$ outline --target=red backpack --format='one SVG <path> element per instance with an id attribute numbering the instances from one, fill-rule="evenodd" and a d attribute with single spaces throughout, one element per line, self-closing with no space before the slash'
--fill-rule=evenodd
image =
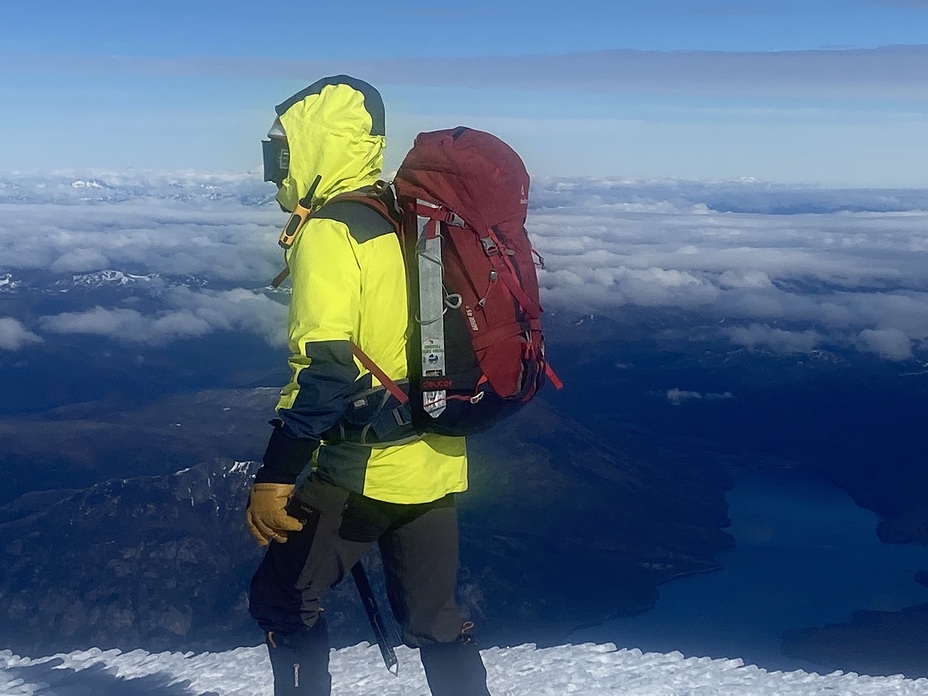
<path id="1" fill-rule="evenodd" d="M 546 362 L 535 261 L 543 261 L 531 246 L 524 226 L 528 202 L 529 176 L 517 152 L 492 134 L 460 127 L 420 134 L 394 177 L 395 209 L 402 217 L 398 229 L 407 267 L 412 335 L 409 342 L 409 402 L 415 431 L 464 436 L 489 427 L 533 399 L 548 377 L 557 389 L 562 385 Z M 406 394 L 355 346 L 355 355 L 402 404 Z"/>
<path id="2" fill-rule="evenodd" d="M 282 232 L 279 243 L 287 249 L 306 219 L 317 216 L 331 217 L 331 204 L 353 200 L 374 209 L 393 226 L 401 242 L 408 280 L 411 337 L 408 342 L 408 381 L 398 386 L 355 344 L 353 354 L 383 385 L 390 396 L 379 400 L 373 393 L 352 399 L 341 422 L 323 437 L 367 444 L 397 444 L 430 432 L 459 437 L 483 430 L 515 412 L 536 395 L 548 378 L 557 389 L 563 386 L 546 362 L 541 323 L 541 308 L 535 265 L 543 261 L 531 246 L 524 226 L 528 202 L 529 177 L 517 152 L 492 134 L 462 127 L 451 130 L 420 133 L 390 185 L 378 185 L 373 191 L 340 194 L 313 212 L 301 202 Z M 275 287 L 287 276 L 287 268 L 274 281 Z"/>

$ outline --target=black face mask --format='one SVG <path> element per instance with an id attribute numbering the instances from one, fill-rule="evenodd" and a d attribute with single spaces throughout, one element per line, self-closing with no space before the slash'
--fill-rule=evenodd
<path id="1" fill-rule="evenodd" d="M 270 181 L 281 187 L 288 173 L 290 153 L 286 141 L 274 138 L 262 141 L 264 173 L 264 181 Z"/>

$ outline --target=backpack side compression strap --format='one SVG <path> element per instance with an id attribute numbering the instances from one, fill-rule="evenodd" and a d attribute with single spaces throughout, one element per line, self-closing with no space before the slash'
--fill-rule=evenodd
<path id="1" fill-rule="evenodd" d="M 366 368 L 380 381 L 381 385 L 395 397 L 402 405 L 409 401 L 408 395 L 365 353 L 355 344 L 351 342 L 351 349 L 353 354 L 359 361 Z"/>

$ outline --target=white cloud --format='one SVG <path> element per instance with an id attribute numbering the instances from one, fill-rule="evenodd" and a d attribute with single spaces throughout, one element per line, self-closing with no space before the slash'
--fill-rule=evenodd
<path id="1" fill-rule="evenodd" d="M 168 301 L 181 311 L 189 313 L 207 322 L 211 328 L 227 330 L 241 329 L 260 336 L 273 345 L 286 345 L 286 328 L 287 306 L 262 294 L 243 289 L 237 289 L 221 292 L 202 291 L 197 293 L 181 286 L 173 290 L 167 296 Z"/>
<path id="2" fill-rule="evenodd" d="M 106 335 L 122 340 L 132 340 L 142 334 L 141 329 L 144 323 L 142 316 L 138 311 L 127 309 L 107 309 L 98 306 L 89 310 L 78 312 L 69 312 L 43 318 L 41 322 L 45 330 L 52 333 L 69 334 L 73 333 Z"/>
<path id="3" fill-rule="evenodd" d="M 911 341 L 902 331 L 895 329 L 865 329 L 859 333 L 860 343 L 864 350 L 870 351 L 890 360 L 905 360 L 913 357 Z"/>
<path id="4" fill-rule="evenodd" d="M 813 330 L 797 331 L 790 331 L 755 323 L 745 327 L 734 327 L 722 329 L 722 334 L 728 336 L 732 343 L 752 349 L 764 349 L 783 354 L 808 353 L 822 344 L 823 337 Z"/>
<path id="5" fill-rule="evenodd" d="M 107 336 L 122 343 L 156 345 L 164 345 L 174 340 L 200 337 L 218 330 L 242 330 L 262 336 L 273 345 L 285 344 L 286 308 L 274 300 L 247 290 L 239 289 L 221 292 L 209 291 L 195 291 L 182 287 L 169 290 L 165 298 L 171 308 L 148 314 L 126 308 L 107 309 L 99 306 L 85 311 L 64 313 L 43 317 L 41 323 L 45 332 L 61 334 L 87 334 Z"/>
<path id="6" fill-rule="evenodd" d="M 825 191 L 796 187 L 776 187 L 760 183 L 648 182 L 588 179 L 568 181 L 542 180 L 533 193 L 536 204 L 528 223 L 533 243 L 546 258 L 547 269 L 539 274 L 546 306 L 593 312 L 629 305 L 683 309 L 715 321 L 722 336 L 739 346 L 785 353 L 802 353 L 827 345 L 869 350 L 870 343 L 857 335 L 862 331 L 896 330 L 913 343 L 928 341 L 928 195 L 920 191 Z M 884 348 L 883 355 L 905 355 L 904 350 Z"/>
<path id="7" fill-rule="evenodd" d="M 281 268 L 283 258 L 275 242 L 285 216 L 276 207 L 265 203 L 272 200 L 273 187 L 262 183 L 258 174 L 223 177 L 159 174 L 130 176 L 107 172 L 96 177 L 62 174 L 49 177 L 14 178 L 0 193 L 3 215 L 0 221 L 0 238 L 4 250 L 1 268 L 49 270 L 60 274 L 88 272 L 112 268 L 135 272 L 168 275 L 194 275 L 255 285 L 269 282 Z M 72 187 L 74 179 L 98 182 L 98 187 Z"/>
<path id="8" fill-rule="evenodd" d="M 13 351 L 17 351 L 29 344 L 42 342 L 42 338 L 29 330 L 19 321 L 10 317 L 0 317 L 0 350 Z"/>
<path id="9" fill-rule="evenodd" d="M 762 289 L 769 290 L 772 286 L 772 282 L 768 274 L 762 271 L 749 271 L 745 272 L 733 271 L 723 271 L 718 278 L 718 284 L 721 289 L 747 288 Z"/>
<path id="10" fill-rule="evenodd" d="M 588 314 L 618 312 L 625 307 L 683 312 L 696 319 L 703 334 L 721 337 L 739 347 L 796 354 L 820 348 L 854 348 L 899 360 L 928 346 L 928 192 L 921 190 L 826 190 L 749 181 L 722 182 L 539 178 L 533 184 L 528 225 L 532 243 L 545 258 L 546 268 L 538 273 L 545 308 Z M 205 278 L 204 291 L 175 287 L 179 281 L 152 280 L 138 290 L 159 308 L 141 313 L 137 304 L 47 317 L 42 325 L 47 331 L 100 333 L 128 341 L 160 343 L 217 330 L 246 330 L 279 344 L 286 309 L 264 296 L 234 286 L 261 287 L 282 267 L 275 241 L 284 215 L 266 202 L 267 190 L 250 175 L 100 175 L 97 187 L 72 188 L 73 175 L 37 179 L 7 178 L 0 189 L 0 243 L 4 251 L 0 273 L 17 269 L 48 270 L 57 260 L 66 268 L 91 265 L 96 253 L 113 268 L 139 273 Z M 40 238 L 27 232 L 35 228 L 48 231 Z M 82 202 L 89 191 L 102 198 Z"/>
<path id="11" fill-rule="evenodd" d="M 109 259 L 98 249 L 76 248 L 66 251 L 49 265 L 49 270 L 55 273 L 80 272 L 107 269 L 110 265 Z"/>
<path id="12" fill-rule="evenodd" d="M 703 394 L 699 392 L 681 390 L 678 388 L 672 388 L 666 391 L 666 399 L 674 406 L 679 406 L 688 401 L 719 401 L 728 400 L 734 398 L 733 392 L 715 393 L 709 393 Z"/>
<path id="13" fill-rule="evenodd" d="M 690 400 L 698 400 L 703 397 L 700 393 L 693 391 L 684 391 L 677 388 L 672 388 L 667 391 L 666 396 L 669 401 L 674 405 L 679 406 L 685 401 Z"/>

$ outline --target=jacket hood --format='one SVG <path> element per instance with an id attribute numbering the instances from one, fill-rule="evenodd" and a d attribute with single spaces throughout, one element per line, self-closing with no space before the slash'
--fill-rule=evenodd
<path id="1" fill-rule="evenodd" d="M 372 185 L 382 174 L 385 143 L 385 123 L 383 102 L 380 94 L 369 83 L 344 75 L 322 78 L 277 106 L 276 112 L 287 137 L 290 155 L 289 171 L 277 195 L 278 202 L 288 211 L 294 210 L 296 203 L 306 195 L 317 175 L 320 179 L 312 200 L 313 205 L 319 205 L 336 194 Z"/>

